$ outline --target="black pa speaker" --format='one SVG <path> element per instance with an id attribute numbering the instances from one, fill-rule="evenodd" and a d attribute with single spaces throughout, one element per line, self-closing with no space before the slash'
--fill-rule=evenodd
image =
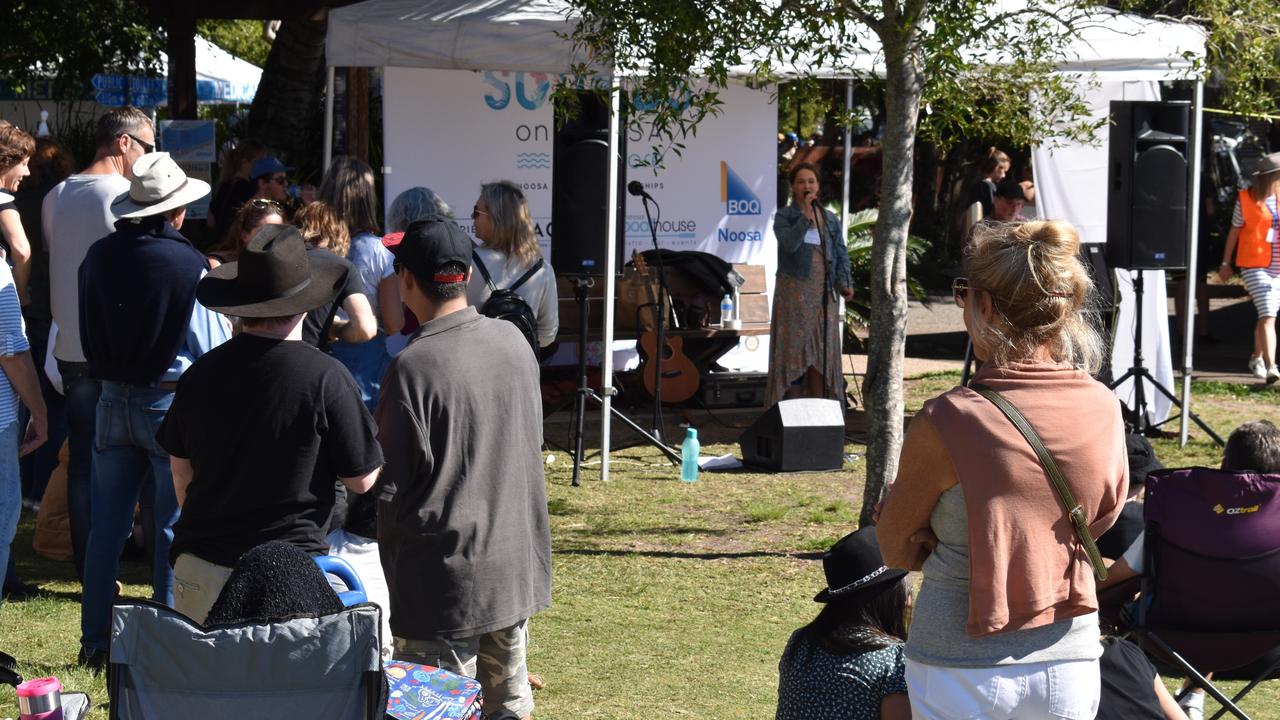
<path id="1" fill-rule="evenodd" d="M 1169 269 L 1186 267 L 1188 256 L 1187 234 L 1189 185 L 1190 105 L 1186 102 L 1112 101 L 1109 144 L 1106 260 L 1111 267 L 1126 269 Z"/>
<path id="2" fill-rule="evenodd" d="M 739 442 L 744 463 L 776 471 L 833 470 L 842 468 L 845 424 L 841 404 L 836 400 L 804 398 L 780 401 L 761 415 L 741 436 Z"/>
<path id="3" fill-rule="evenodd" d="M 605 244 L 608 228 L 608 196 L 610 108 L 605 98 L 595 92 L 579 91 L 576 95 L 576 109 L 567 110 L 571 116 L 554 134 L 552 164 L 552 198 L 551 263 L 558 275 L 579 276 L 603 276 L 606 266 Z M 618 145 L 617 204 L 617 254 L 616 271 L 621 274 L 623 265 L 625 189 L 625 133 L 620 133 Z M 557 118 L 566 109 L 557 107 Z M 618 125 L 625 128 L 625 118 Z"/>

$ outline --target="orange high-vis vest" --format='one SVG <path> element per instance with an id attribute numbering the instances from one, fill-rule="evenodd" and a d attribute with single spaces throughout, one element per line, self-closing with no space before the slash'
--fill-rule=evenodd
<path id="1" fill-rule="evenodd" d="M 1268 235 L 1273 225 L 1274 217 L 1264 201 L 1255 201 L 1249 191 L 1246 189 L 1239 192 L 1238 202 L 1241 209 L 1244 224 L 1239 230 L 1236 250 L 1235 265 L 1242 268 L 1268 267 L 1271 263 L 1273 245 L 1267 242 Z"/>

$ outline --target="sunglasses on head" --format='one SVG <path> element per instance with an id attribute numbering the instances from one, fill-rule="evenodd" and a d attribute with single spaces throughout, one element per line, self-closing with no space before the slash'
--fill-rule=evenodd
<path id="1" fill-rule="evenodd" d="M 149 154 L 154 151 L 156 147 L 155 144 L 145 141 L 130 133 L 122 133 L 143 148 L 144 152 Z"/>
<path id="2" fill-rule="evenodd" d="M 270 199 L 254 198 L 249 201 L 254 208 L 261 209 L 266 209 L 270 208 L 279 211 L 283 211 L 283 206 L 275 200 Z"/>

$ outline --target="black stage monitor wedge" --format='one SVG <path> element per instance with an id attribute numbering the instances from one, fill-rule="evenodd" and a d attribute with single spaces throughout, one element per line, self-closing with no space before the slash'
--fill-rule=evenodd
<path id="1" fill-rule="evenodd" d="M 740 437 L 740 447 L 744 464 L 760 467 L 773 471 L 794 471 L 833 470 L 842 468 L 845 424 L 841 406 L 837 400 L 805 398 L 783 400 L 763 413 Z"/>
<path id="2" fill-rule="evenodd" d="M 1109 139 L 1106 262 L 1115 269 L 1169 269 L 1186 268 L 1188 259 L 1187 233 L 1188 209 L 1190 126 L 1189 102 L 1168 102 L 1112 101 Z"/>
<path id="3" fill-rule="evenodd" d="M 593 92 L 581 91 L 577 93 L 577 113 L 556 130 L 553 143 L 552 182 L 551 263 L 558 275 L 577 276 L 602 276 L 606 269 L 605 245 L 608 228 L 608 196 L 610 108 L 605 98 Z M 618 142 L 620 160 L 617 195 L 617 272 L 621 274 L 624 241 L 625 171 L 620 159 L 625 157 L 625 132 Z"/>

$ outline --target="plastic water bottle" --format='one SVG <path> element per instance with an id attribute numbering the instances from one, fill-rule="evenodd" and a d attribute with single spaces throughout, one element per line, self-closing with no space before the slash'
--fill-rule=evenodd
<path id="1" fill-rule="evenodd" d="M 687 483 L 693 483 L 697 481 L 698 471 L 698 461 L 700 446 L 695 428 L 688 428 L 681 449 L 681 481 Z"/>
<path id="2" fill-rule="evenodd" d="M 720 305 L 720 315 L 721 319 L 720 323 L 722 328 L 730 327 L 733 318 L 734 306 L 733 300 L 729 294 L 725 294 L 722 299 Z"/>

